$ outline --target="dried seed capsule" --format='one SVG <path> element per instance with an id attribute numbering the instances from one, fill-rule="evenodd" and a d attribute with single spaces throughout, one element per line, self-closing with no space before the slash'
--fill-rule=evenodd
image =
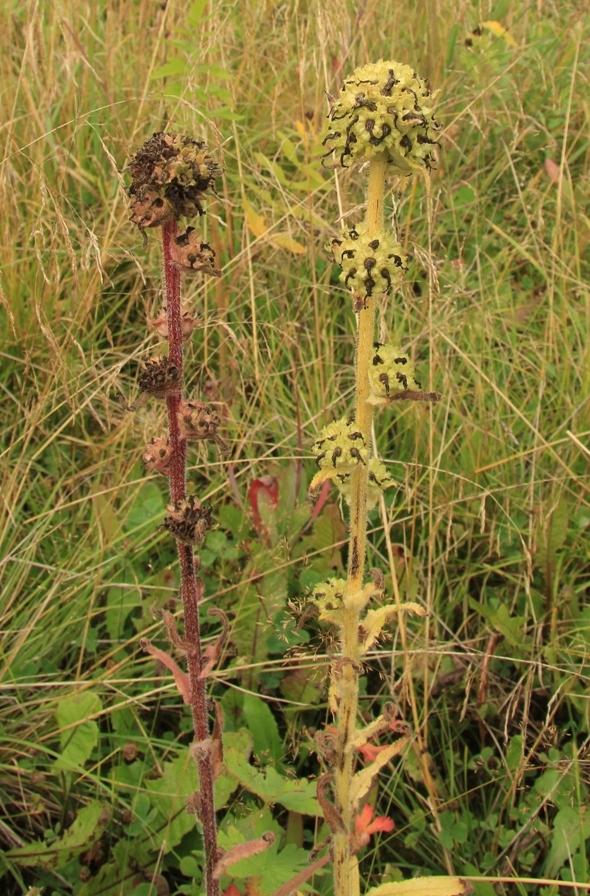
<path id="1" fill-rule="evenodd" d="M 221 174 L 221 170 L 208 154 L 206 145 L 187 136 L 160 132 L 154 134 L 137 152 L 130 161 L 128 169 L 132 177 L 132 183 L 129 189 L 133 221 L 141 228 L 157 226 L 182 215 L 189 217 L 204 213 L 201 202 L 207 190 L 213 190 L 215 178 Z"/>
<path id="2" fill-rule="evenodd" d="M 332 131 L 323 139 L 329 155 L 333 153 L 343 167 L 352 162 L 364 161 L 384 154 L 388 161 L 399 173 L 406 174 L 430 169 L 434 160 L 433 148 L 438 142 L 434 137 L 441 127 L 434 117 L 432 95 L 425 80 L 419 77 L 409 66 L 392 61 L 382 61 L 356 69 L 344 83 L 341 93 L 333 103 L 328 117 L 331 121 L 342 120 L 343 126 L 337 131 Z"/>
<path id="3" fill-rule="evenodd" d="M 168 476 L 170 471 L 171 455 L 170 442 L 168 438 L 162 437 L 153 437 L 150 441 L 143 455 L 142 460 L 146 470 L 153 470 L 163 475 Z"/>
<path id="4" fill-rule="evenodd" d="M 181 437 L 189 442 L 208 440 L 215 441 L 223 455 L 228 453 L 228 447 L 218 434 L 219 417 L 215 409 L 203 402 L 195 401 L 189 401 L 182 399 L 179 406 L 178 419 Z"/>
<path id="5" fill-rule="evenodd" d="M 221 276 L 221 271 L 214 268 L 215 251 L 206 243 L 202 240 L 193 227 L 188 227 L 186 231 L 178 236 L 173 242 L 171 248 L 171 258 L 178 268 L 184 272 L 189 273 L 200 271 L 215 276 Z"/>
<path id="6" fill-rule="evenodd" d="M 168 328 L 167 309 L 165 307 L 160 309 L 156 317 L 147 319 L 148 326 L 163 339 L 168 339 Z M 183 342 L 188 340 L 191 336 L 198 324 L 197 320 L 191 316 L 190 312 L 186 311 L 182 315 L 181 325 L 182 329 L 182 336 Z"/>
<path id="7" fill-rule="evenodd" d="M 194 545 L 203 541 L 208 531 L 211 527 L 211 517 L 212 509 L 210 504 L 202 504 L 195 496 L 190 496 L 185 500 L 178 501 L 167 508 L 168 514 L 163 523 L 163 528 L 170 532 L 178 541 L 188 545 Z"/>
<path id="8" fill-rule="evenodd" d="M 140 391 L 159 399 L 164 399 L 169 395 L 179 391 L 181 386 L 181 377 L 179 368 L 167 355 L 147 361 L 138 378 L 138 384 Z"/>

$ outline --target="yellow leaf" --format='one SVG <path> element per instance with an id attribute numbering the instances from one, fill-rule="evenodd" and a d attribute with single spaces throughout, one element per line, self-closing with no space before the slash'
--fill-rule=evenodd
<path id="1" fill-rule="evenodd" d="M 246 222 L 249 229 L 256 238 L 260 238 L 268 229 L 263 216 L 257 214 L 251 205 L 244 198 L 243 203 L 244 214 Z"/>
<path id="2" fill-rule="evenodd" d="M 426 877 L 386 884 L 370 889 L 365 896 L 467 896 L 473 889 L 467 881 L 457 877 Z"/>
<path id="3" fill-rule="evenodd" d="M 276 247 L 285 249 L 296 255 L 305 254 L 306 250 L 303 246 L 291 237 L 284 231 L 271 235 L 270 242 Z"/>
<path id="4" fill-rule="evenodd" d="M 482 22 L 482 27 L 488 30 L 496 37 L 502 37 L 507 44 L 513 47 L 518 47 L 517 43 L 510 33 L 498 22 L 493 20 Z"/>
<path id="5" fill-rule="evenodd" d="M 306 139 L 307 135 L 306 129 L 304 123 L 299 120 L 296 120 L 295 125 L 296 130 L 300 137 L 304 140 Z"/>
<path id="6" fill-rule="evenodd" d="M 353 805 L 356 809 L 362 798 L 368 793 L 374 778 L 385 765 L 395 756 L 399 755 L 407 746 L 410 742 L 410 736 L 402 737 L 388 745 L 379 753 L 374 761 L 353 776 L 350 789 L 350 798 Z M 433 893 L 426 896 L 439 896 Z M 449 893 L 449 896 L 454 895 Z"/>

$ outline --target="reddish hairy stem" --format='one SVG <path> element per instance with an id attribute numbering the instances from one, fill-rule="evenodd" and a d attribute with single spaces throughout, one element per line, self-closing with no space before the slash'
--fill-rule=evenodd
<path id="1" fill-rule="evenodd" d="M 219 858 L 214 799 L 214 778 L 211 758 L 207 706 L 206 679 L 201 678 L 202 660 L 199 614 L 199 604 L 203 596 L 204 584 L 196 575 L 198 567 L 192 547 L 177 541 L 181 577 L 180 592 L 183 603 L 186 639 L 190 646 L 187 651 L 188 669 L 191 685 L 191 706 L 195 739 L 198 746 L 196 753 L 200 784 L 198 816 L 203 828 L 206 892 L 207 896 L 219 896 L 220 890 L 219 882 L 212 875 Z M 172 261 L 170 248 L 177 233 L 177 222 L 173 221 L 163 226 L 164 275 L 167 310 L 169 356 L 181 372 L 182 383 L 183 359 L 182 320 L 180 289 L 180 273 Z M 181 395 L 180 391 L 167 397 L 171 454 L 170 479 L 170 495 L 173 503 L 186 497 L 186 441 L 181 438 L 177 416 Z"/>

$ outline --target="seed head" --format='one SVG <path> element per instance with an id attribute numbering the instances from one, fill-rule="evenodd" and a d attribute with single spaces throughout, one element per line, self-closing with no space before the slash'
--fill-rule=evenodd
<path id="1" fill-rule="evenodd" d="M 146 470 L 153 470 L 163 475 L 168 476 L 170 471 L 171 455 L 170 443 L 168 438 L 162 437 L 152 438 L 147 446 L 142 459 Z"/>
<path id="2" fill-rule="evenodd" d="M 164 399 L 171 393 L 178 392 L 181 386 L 181 377 L 180 370 L 168 356 L 148 360 L 138 378 L 138 383 L 140 391 L 159 399 Z"/>
<path id="3" fill-rule="evenodd" d="M 181 437 L 189 442 L 208 440 L 215 441 L 222 453 L 227 455 L 228 449 L 226 444 L 217 433 L 219 422 L 219 417 L 216 410 L 208 404 L 198 401 L 189 401 L 182 399 L 179 406 L 178 419 Z"/>
<path id="4" fill-rule="evenodd" d="M 178 236 L 173 242 L 171 248 L 171 256 L 173 261 L 182 272 L 191 273 L 199 271 L 215 276 L 221 276 L 221 271 L 214 268 L 215 253 L 211 246 L 202 240 L 193 227 L 188 227 L 186 231 Z"/>
<path id="5" fill-rule="evenodd" d="M 337 166 L 347 167 L 349 161 L 360 162 L 384 154 L 399 173 L 407 174 L 430 169 L 434 160 L 434 147 L 439 144 L 435 137 L 441 126 L 434 117 L 431 93 L 425 80 L 419 77 L 410 66 L 391 61 L 382 61 L 356 69 L 344 83 L 340 96 L 332 105 L 329 115 L 330 129 L 323 142 L 328 150 L 327 155 L 334 153 Z"/>
<path id="6" fill-rule="evenodd" d="M 221 170 L 208 154 L 206 145 L 187 136 L 160 132 L 154 134 L 137 152 L 128 166 L 133 181 L 128 191 L 131 199 L 131 220 L 141 228 L 159 226 L 170 220 L 181 216 L 192 217 L 205 213 L 200 202 L 208 189 L 213 190 L 215 178 L 221 174 Z"/>
<path id="7" fill-rule="evenodd" d="M 182 500 L 168 506 L 168 514 L 163 523 L 163 528 L 170 532 L 178 541 L 188 545 L 194 545 L 203 541 L 208 531 L 211 527 L 211 517 L 212 509 L 210 504 L 202 504 L 195 496 L 189 496 L 186 500 Z"/>

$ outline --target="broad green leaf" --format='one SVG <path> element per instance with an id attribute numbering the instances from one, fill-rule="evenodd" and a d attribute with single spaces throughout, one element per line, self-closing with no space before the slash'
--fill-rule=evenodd
<path id="1" fill-rule="evenodd" d="M 242 880 L 249 877 L 258 878 L 257 882 L 261 896 L 271 896 L 282 885 L 290 880 L 309 863 L 309 853 L 290 843 L 280 850 L 280 838 L 281 830 L 267 809 L 253 811 L 244 819 L 233 819 L 219 831 L 219 846 L 226 851 L 233 847 L 256 839 L 269 831 L 279 835 L 273 844 L 265 851 L 237 862 L 231 866 L 231 876 Z"/>
<path id="2" fill-rule="evenodd" d="M 186 62 L 181 59 L 174 59 L 155 70 L 151 75 L 152 80 L 166 77 L 183 76 L 186 71 Z"/>
<path id="3" fill-rule="evenodd" d="M 107 806 L 95 800 L 81 809 L 71 825 L 60 838 L 54 841 L 49 845 L 41 840 L 10 850 L 6 854 L 7 858 L 18 865 L 28 867 L 40 866 L 46 869 L 58 869 L 63 868 L 100 838 L 104 831 L 110 818 L 110 812 Z"/>
<path id="4" fill-rule="evenodd" d="M 149 795 L 152 806 L 157 809 L 162 822 L 157 833 L 158 843 L 166 853 L 180 842 L 183 836 L 195 826 L 195 818 L 186 811 L 186 801 L 198 788 L 198 773 L 196 763 L 190 755 L 189 750 L 185 749 L 173 760 L 164 764 L 162 777 L 144 782 Z"/>
<path id="5" fill-rule="evenodd" d="M 105 615 L 106 628 L 110 638 L 114 641 L 119 641 L 122 637 L 125 624 L 128 617 L 132 611 L 141 605 L 141 596 L 139 591 L 134 587 L 125 587 L 118 585 L 110 588 L 107 594 L 107 605 Z"/>
<path id="6" fill-rule="evenodd" d="M 281 761 L 284 751 L 276 720 L 267 703 L 252 694 L 245 694 L 243 702 L 243 713 L 253 739 L 255 756 L 264 762 L 271 761 L 276 769 L 281 766 Z"/>
<path id="7" fill-rule="evenodd" d="M 89 758 L 98 741 L 98 724 L 93 720 L 89 720 L 89 716 L 97 714 L 101 711 L 102 706 L 99 696 L 90 690 L 70 695 L 59 701 L 56 711 L 56 718 L 60 733 L 60 744 L 61 754 L 54 764 L 54 769 L 65 770 L 79 770 Z"/>
<path id="8" fill-rule="evenodd" d="M 262 770 L 252 767 L 244 756 L 239 755 L 231 748 L 225 751 L 225 761 L 228 771 L 232 773 L 246 789 L 258 796 L 268 805 L 279 804 L 290 810 L 309 815 L 321 816 L 322 812 L 315 796 L 315 785 L 306 779 L 286 778 L 281 775 L 272 767 Z"/>
<path id="9" fill-rule="evenodd" d="M 586 818 L 586 814 L 583 808 L 573 808 L 568 806 L 560 809 L 554 819 L 551 837 L 551 847 L 545 865 L 544 873 L 548 877 L 553 878 L 557 876 L 562 865 L 568 863 L 570 858 L 578 849 L 582 847 L 585 841 L 590 835 L 590 819 Z"/>

